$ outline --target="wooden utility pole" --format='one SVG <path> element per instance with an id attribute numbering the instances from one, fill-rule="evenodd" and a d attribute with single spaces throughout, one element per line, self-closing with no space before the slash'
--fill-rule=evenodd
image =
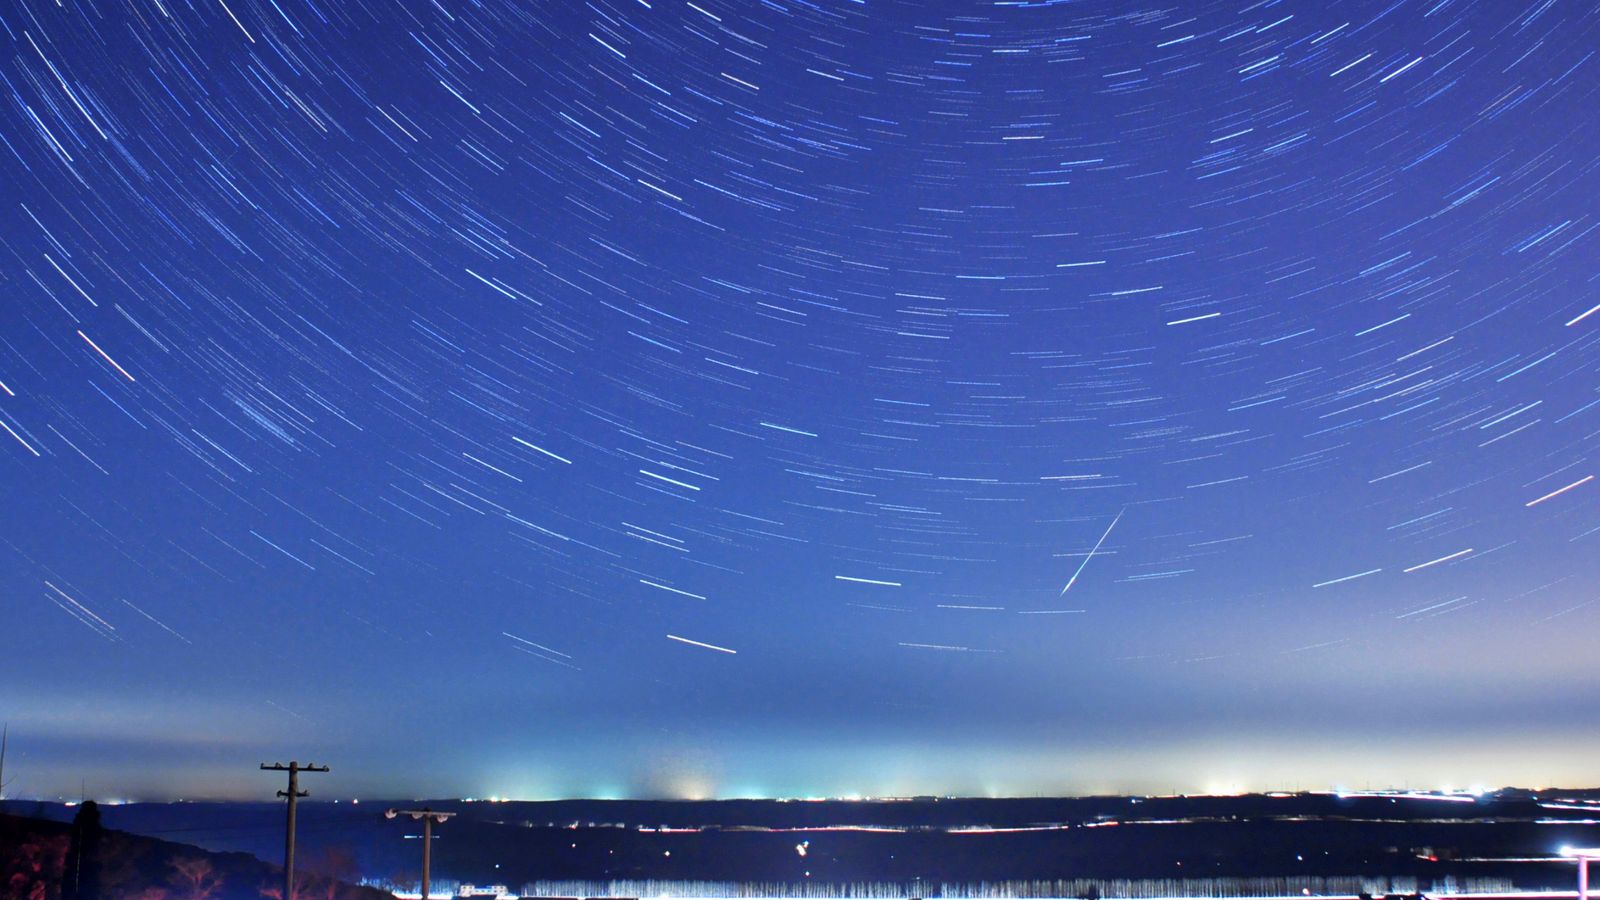
<path id="1" fill-rule="evenodd" d="M 329 772 L 329 767 L 310 764 L 302 765 L 293 760 L 286 766 L 280 763 L 268 764 L 264 763 L 259 766 L 262 771 L 288 771 L 288 790 L 277 792 L 277 796 L 287 798 L 287 815 L 284 872 L 284 885 L 283 900 L 294 900 L 294 874 L 296 811 L 297 799 L 308 796 L 308 792 L 298 790 L 298 775 L 302 772 Z"/>
<path id="2" fill-rule="evenodd" d="M 423 823 L 423 858 L 421 882 L 421 895 L 424 900 L 429 900 L 430 892 L 430 875 L 432 828 L 434 822 L 442 822 L 456 814 L 452 812 L 437 812 L 427 808 L 416 810 L 405 810 L 392 808 L 385 811 L 384 817 L 392 819 L 402 815 L 408 815 L 414 820 L 422 819 Z"/>
<path id="3" fill-rule="evenodd" d="M 0 799 L 4 799 L 4 792 L 8 783 L 4 778 L 4 765 L 7 746 L 8 730 L 8 723 L 5 723 L 0 729 Z"/>

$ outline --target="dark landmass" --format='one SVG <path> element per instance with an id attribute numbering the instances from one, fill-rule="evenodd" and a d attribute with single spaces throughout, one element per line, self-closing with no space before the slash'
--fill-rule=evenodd
<path id="1" fill-rule="evenodd" d="M 546 893 L 599 894 L 599 886 L 548 883 L 665 880 L 811 885 L 867 882 L 908 885 L 906 896 L 935 896 L 980 883 L 1036 881 L 1038 885 L 990 892 L 1066 896 L 1087 893 L 1084 883 L 1134 879 L 1212 880 L 1217 894 L 1265 892 L 1274 885 L 1329 893 L 1437 891 L 1447 888 L 1572 890 L 1574 866 L 1559 858 L 1560 847 L 1600 845 L 1600 792 L 1507 790 L 1477 798 L 1418 794 L 1294 794 L 1227 797 L 1105 797 L 1062 799 L 934 799 L 851 801 L 566 801 L 544 802 L 403 801 L 458 813 L 435 831 L 434 877 L 512 886 L 546 882 Z M 363 876 L 410 884 L 419 868 L 418 828 L 409 819 L 385 820 L 383 802 L 300 804 L 301 852 L 347 856 Z M 107 826 L 273 859 L 281 856 L 282 805 L 274 803 L 138 803 L 103 808 Z M 73 810 L 60 805 L 11 802 L 8 810 L 69 820 Z"/>
<path id="2" fill-rule="evenodd" d="M 109 900 L 127 898 L 142 900 L 179 900 L 183 898 L 208 898 L 212 900 L 260 900 L 264 897 L 282 897 L 282 870 L 244 852 L 221 852 L 106 828 L 85 842 L 81 829 L 67 822 L 0 814 L 0 900 Z M 308 870 L 303 878 L 297 877 L 297 896 L 303 900 L 392 900 L 392 894 L 369 887 L 357 887 Z M 346 879 L 358 877 L 352 863 L 325 855 L 312 864 L 343 866 Z"/>

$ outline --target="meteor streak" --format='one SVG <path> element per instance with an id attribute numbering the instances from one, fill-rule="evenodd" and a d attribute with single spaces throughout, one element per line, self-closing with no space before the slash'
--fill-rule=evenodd
<path id="1" fill-rule="evenodd" d="M 1089 553 L 1081 562 L 1077 569 L 1069 579 L 1058 596 L 1064 595 L 1074 584 L 1089 562 L 1100 548 L 1125 511 L 1125 508 L 1118 513 Z"/>

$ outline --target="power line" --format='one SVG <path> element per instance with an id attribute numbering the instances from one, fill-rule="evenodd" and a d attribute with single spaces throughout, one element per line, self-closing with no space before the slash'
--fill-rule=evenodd
<path id="1" fill-rule="evenodd" d="M 309 792 L 298 790 L 298 775 L 302 772 L 329 772 L 329 767 L 310 764 L 302 765 L 293 760 L 286 766 L 280 763 L 268 764 L 264 763 L 260 765 L 260 770 L 288 772 L 288 787 L 286 791 L 279 791 L 276 795 L 287 799 L 287 811 L 283 900 L 294 900 L 294 874 L 296 811 L 298 798 L 309 796 Z"/>
<path id="2" fill-rule="evenodd" d="M 392 819 L 401 815 L 408 815 L 414 820 L 422 819 L 424 828 L 423 837 L 423 860 L 421 882 L 421 895 L 424 900 L 430 900 L 430 874 L 432 827 L 434 822 L 442 822 L 456 814 L 452 812 L 438 812 L 426 807 L 418 810 L 406 810 L 391 808 L 385 811 L 385 817 Z"/>

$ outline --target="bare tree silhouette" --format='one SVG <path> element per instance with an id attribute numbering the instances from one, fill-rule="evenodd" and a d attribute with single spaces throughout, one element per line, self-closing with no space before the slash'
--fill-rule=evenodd
<path id="1" fill-rule="evenodd" d="M 174 870 L 173 880 L 186 900 L 212 900 L 223 884 L 223 878 L 217 873 L 209 860 L 199 857 L 191 857 L 171 861 L 170 865 Z"/>

